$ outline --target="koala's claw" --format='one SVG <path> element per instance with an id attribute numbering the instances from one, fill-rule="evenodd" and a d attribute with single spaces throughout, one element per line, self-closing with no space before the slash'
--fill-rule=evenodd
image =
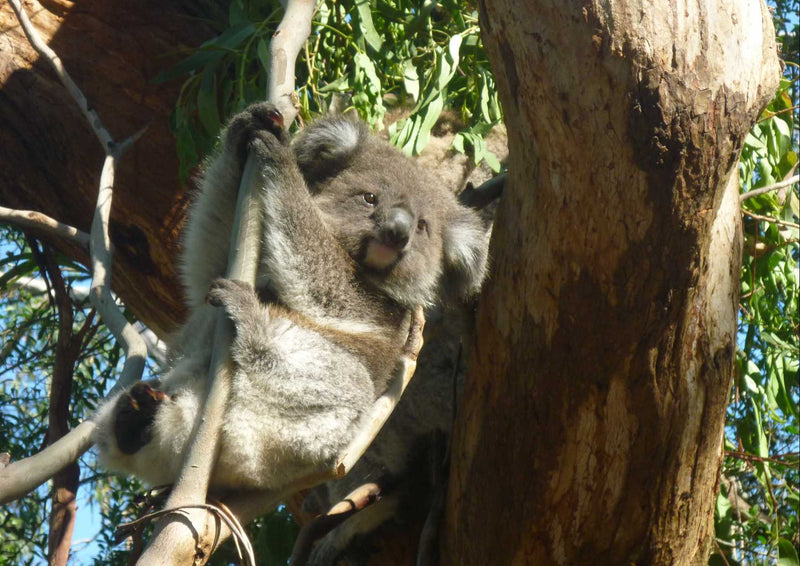
<path id="1" fill-rule="evenodd" d="M 284 118 L 281 112 L 272 103 L 262 103 L 251 106 L 247 111 L 250 111 L 255 121 L 265 129 L 280 139 L 284 132 Z"/>
<path id="2" fill-rule="evenodd" d="M 236 148 L 242 158 L 246 156 L 250 145 L 258 144 L 267 146 L 267 154 L 277 151 L 276 147 L 284 147 L 288 149 L 289 138 L 287 133 L 284 129 L 284 117 L 274 104 L 264 102 L 251 105 L 232 119 L 227 129 L 228 144 Z"/>
<path id="3" fill-rule="evenodd" d="M 229 307 L 234 306 L 245 301 L 250 297 L 255 296 L 255 291 L 252 285 L 241 281 L 231 279 L 217 278 L 211 284 L 210 289 L 207 295 L 207 302 L 213 306 L 218 307 Z"/>
<path id="4" fill-rule="evenodd" d="M 224 308 L 229 318 L 234 321 L 238 329 L 240 325 L 259 324 L 261 311 L 259 299 L 253 286 L 242 281 L 220 278 L 213 281 L 206 298 L 207 302 L 212 306 Z"/>

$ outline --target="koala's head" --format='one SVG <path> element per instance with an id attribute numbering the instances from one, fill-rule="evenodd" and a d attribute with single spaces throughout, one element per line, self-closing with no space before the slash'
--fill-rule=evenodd
<path id="1" fill-rule="evenodd" d="M 478 291 L 485 275 L 487 262 L 488 234 L 479 217 L 474 211 L 461 205 L 445 187 L 438 185 L 410 159 L 384 141 L 368 134 L 365 124 L 339 117 L 321 120 L 306 128 L 297 138 L 294 145 L 298 163 L 326 225 L 359 266 L 364 279 L 404 305 L 429 305 L 441 297 L 447 299 L 468 297 Z"/>

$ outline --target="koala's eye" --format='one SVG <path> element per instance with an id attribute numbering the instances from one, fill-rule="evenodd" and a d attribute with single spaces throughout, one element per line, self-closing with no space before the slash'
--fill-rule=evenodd
<path id="1" fill-rule="evenodd" d="M 419 219 L 417 227 L 418 231 L 423 231 L 427 229 L 427 222 L 423 219 Z"/>
<path id="2" fill-rule="evenodd" d="M 363 199 L 367 204 L 372 205 L 374 206 L 377 202 L 377 198 L 374 194 L 369 192 L 365 192 L 363 195 Z"/>

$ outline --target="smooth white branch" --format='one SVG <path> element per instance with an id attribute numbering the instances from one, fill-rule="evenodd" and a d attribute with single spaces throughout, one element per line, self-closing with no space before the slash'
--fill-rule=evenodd
<path id="1" fill-rule="evenodd" d="M 58 221 L 48 216 L 36 211 L 22 210 L 16 210 L 0 206 L 0 221 L 20 227 L 55 236 L 78 246 L 88 252 L 89 246 L 90 235 L 73 227 Z"/>
<path id="2" fill-rule="evenodd" d="M 98 114 L 90 108 L 87 99 L 71 78 L 56 53 L 46 45 L 32 25 L 18 0 L 9 0 L 26 35 L 33 48 L 50 63 L 61 81 L 76 102 L 103 146 L 106 155 L 100 179 L 97 202 L 89 242 L 93 277 L 90 293 L 90 299 L 103 320 L 117 339 L 121 341 L 126 357 L 120 379 L 108 395 L 113 395 L 121 388 L 139 379 L 143 371 L 147 348 L 137 331 L 129 324 L 111 296 L 110 281 L 112 255 L 108 227 L 113 191 L 116 160 L 142 134 L 143 129 L 118 145 L 103 126 Z M 92 445 L 91 437 L 95 426 L 89 419 L 53 444 L 34 456 L 11 464 L 0 471 L 0 503 L 13 500 L 33 490 L 66 466 L 74 461 Z"/>
<path id="3" fill-rule="evenodd" d="M 295 63 L 298 55 L 310 34 L 312 18 L 316 4 L 315 0 L 292 0 L 285 4 L 285 13 L 270 42 L 269 49 L 270 58 L 269 63 L 267 100 L 275 104 L 284 117 L 284 126 L 288 129 L 293 122 L 298 112 L 295 90 Z"/>

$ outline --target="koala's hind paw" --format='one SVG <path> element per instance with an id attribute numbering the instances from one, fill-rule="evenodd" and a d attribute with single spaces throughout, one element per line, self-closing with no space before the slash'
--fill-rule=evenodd
<path id="1" fill-rule="evenodd" d="M 130 390 L 121 395 L 116 401 L 114 427 L 114 435 L 120 451 L 126 454 L 134 454 L 152 440 L 152 428 L 156 412 L 162 404 L 170 399 L 165 392 L 155 389 L 151 385 L 156 387 L 160 386 L 158 380 L 149 382 L 141 381 L 132 386 Z"/>
<path id="2" fill-rule="evenodd" d="M 212 282 L 207 298 L 208 303 L 216 307 L 223 307 L 228 315 L 238 327 L 244 323 L 253 322 L 257 324 L 260 319 L 261 304 L 252 285 L 236 280 L 220 278 Z"/>

